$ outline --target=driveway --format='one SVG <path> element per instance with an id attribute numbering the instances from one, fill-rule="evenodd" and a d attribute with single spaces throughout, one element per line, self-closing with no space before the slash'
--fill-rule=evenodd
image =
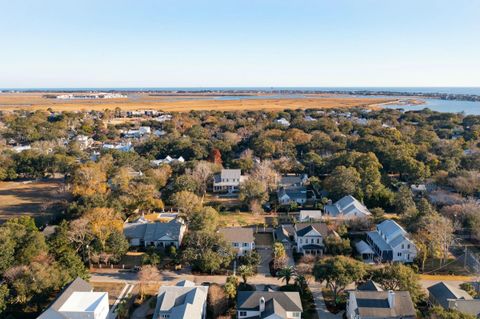
<path id="1" fill-rule="evenodd" d="M 293 249 L 295 248 L 286 248 L 287 260 L 287 265 L 290 266 L 295 267 L 295 262 L 293 256 Z"/>
<path id="2" fill-rule="evenodd" d="M 270 276 L 270 271 L 269 264 L 272 259 L 272 249 L 270 248 L 260 248 L 262 249 L 257 249 L 257 251 L 261 257 L 261 259 L 260 263 L 257 268 L 258 275 L 259 274 L 261 274 L 265 276 Z"/>
<path id="3" fill-rule="evenodd" d="M 314 300 L 318 317 L 321 319 L 338 319 L 342 318 L 343 314 L 343 311 L 337 314 L 334 314 L 328 311 L 328 310 L 325 303 L 322 292 L 322 285 L 319 283 L 314 281 L 309 283 L 309 287 L 312 293 Z"/>

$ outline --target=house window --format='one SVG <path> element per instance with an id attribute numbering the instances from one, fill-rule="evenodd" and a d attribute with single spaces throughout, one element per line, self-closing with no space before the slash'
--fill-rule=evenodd
<path id="1" fill-rule="evenodd" d="M 248 247 L 248 243 L 243 243 L 243 247 Z"/>
<path id="2" fill-rule="evenodd" d="M 409 245 L 408 243 L 407 248 L 410 249 L 410 244 Z"/>
<path id="3" fill-rule="evenodd" d="M 320 240 L 321 239 L 317 238 L 317 244 L 320 244 Z"/>
<path id="4" fill-rule="evenodd" d="M 401 248 L 404 249 L 404 245 L 403 243 Z"/>
<path id="5" fill-rule="evenodd" d="M 301 316 L 300 312 L 293 312 L 292 315 L 293 317 L 298 318 Z"/>
<path id="6" fill-rule="evenodd" d="M 402 255 L 402 253 L 400 252 L 396 255 L 399 257 L 403 256 Z"/>
<path id="7" fill-rule="evenodd" d="M 299 239 L 300 244 L 302 244 L 302 239 Z"/>
<path id="8" fill-rule="evenodd" d="M 240 317 L 244 317 L 247 316 L 247 312 L 245 311 L 240 311 L 239 314 Z"/>
<path id="9" fill-rule="evenodd" d="M 238 247 L 240 245 L 237 243 L 233 243 L 234 248 L 235 247 Z"/>

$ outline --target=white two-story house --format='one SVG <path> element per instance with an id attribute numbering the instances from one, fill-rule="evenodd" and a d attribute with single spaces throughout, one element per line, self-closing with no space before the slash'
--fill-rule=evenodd
<path id="1" fill-rule="evenodd" d="M 214 176 L 213 187 L 213 192 L 226 192 L 230 193 L 239 191 L 240 183 L 244 181 L 248 177 L 241 175 L 241 169 L 222 169 L 221 173 Z"/>
<path id="2" fill-rule="evenodd" d="M 57 298 L 37 319 L 55 319 L 59 318 L 66 319 L 106 319 L 109 315 L 109 300 L 107 292 L 94 292 L 92 287 L 89 283 L 78 277 L 67 286 Z"/>
<path id="3" fill-rule="evenodd" d="M 296 246 L 296 252 L 306 254 L 317 255 L 322 256 L 325 250 L 324 240 L 328 235 L 339 236 L 334 231 L 329 229 L 327 225 L 323 223 L 301 224 L 302 223 L 294 225 L 294 238 Z"/>
<path id="4" fill-rule="evenodd" d="M 387 261 L 392 262 L 412 263 L 417 255 L 417 249 L 415 245 L 408 236 L 408 233 L 399 224 L 392 220 L 386 220 L 376 226 L 376 230 L 368 232 L 366 240 L 369 245 L 375 253 L 378 259 L 383 262 Z"/>
<path id="5" fill-rule="evenodd" d="M 238 256 L 243 256 L 246 252 L 255 250 L 255 240 L 254 233 L 252 228 L 232 227 L 226 228 L 220 228 L 218 231 L 227 242 L 230 243 L 233 248 L 236 252 Z"/>

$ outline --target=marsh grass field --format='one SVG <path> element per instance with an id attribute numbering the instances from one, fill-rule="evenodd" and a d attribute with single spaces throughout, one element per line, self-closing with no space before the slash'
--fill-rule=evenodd
<path id="1" fill-rule="evenodd" d="M 140 93 L 129 93 L 127 98 L 114 99 L 76 100 L 60 100 L 42 97 L 45 93 L 25 93 L 0 93 L 0 111 L 8 111 L 24 109 L 33 110 L 45 110 L 50 108 L 54 111 L 88 111 L 92 110 L 101 111 L 108 109 L 113 110 L 118 107 L 122 110 L 137 110 L 144 109 L 161 110 L 167 112 L 186 112 L 194 110 L 209 110 L 226 111 L 249 110 L 264 110 L 275 111 L 287 109 L 305 109 L 309 108 L 316 109 L 361 107 L 370 108 L 377 108 L 379 104 L 398 101 L 394 98 L 366 98 L 335 96 L 323 94 L 309 95 L 301 98 L 289 97 L 282 98 L 260 94 L 261 98 L 251 98 L 239 96 L 234 99 L 221 99 L 226 95 L 204 95 L 200 94 L 188 95 L 174 94 L 168 95 Z"/>

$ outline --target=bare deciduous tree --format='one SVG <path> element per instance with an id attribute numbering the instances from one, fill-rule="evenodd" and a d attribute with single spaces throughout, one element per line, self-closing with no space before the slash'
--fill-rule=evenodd
<path id="1" fill-rule="evenodd" d="M 275 170 L 271 161 L 267 160 L 261 162 L 256 165 L 252 174 L 252 178 L 260 181 L 265 184 L 265 185 L 269 191 L 275 190 L 280 179 L 279 173 Z"/>
<path id="2" fill-rule="evenodd" d="M 160 273 L 157 267 L 152 265 L 146 265 L 141 268 L 141 269 L 138 274 L 138 279 L 140 283 L 140 300 L 143 301 L 145 296 L 146 289 L 149 283 L 152 282 L 159 281 L 160 279 Z"/>
<path id="3" fill-rule="evenodd" d="M 200 194 L 203 196 L 206 192 L 208 183 L 209 183 L 212 178 L 213 174 L 213 172 L 212 163 L 211 163 L 204 161 L 200 161 L 195 167 L 193 171 L 192 172 L 192 176 L 198 181 L 200 186 L 199 187 Z"/>

